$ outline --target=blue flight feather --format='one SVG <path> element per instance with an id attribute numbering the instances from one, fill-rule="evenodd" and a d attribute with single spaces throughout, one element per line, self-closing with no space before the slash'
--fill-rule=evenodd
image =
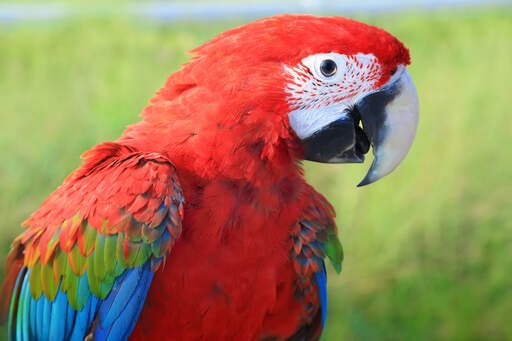
<path id="1" fill-rule="evenodd" d="M 97 314 L 99 302 L 102 301 L 93 295 L 90 296 L 90 297 L 90 301 L 89 320 L 91 324 L 93 320 L 94 320 Z"/>
<path id="2" fill-rule="evenodd" d="M 64 340 L 66 330 L 67 318 L 67 299 L 65 294 L 59 289 L 55 299 L 52 303 L 52 314 L 50 324 L 49 335 L 49 339 L 57 341 Z"/>
<path id="3" fill-rule="evenodd" d="M 30 302 L 30 338 L 35 337 L 36 333 L 37 325 L 37 311 L 38 301 L 40 300 L 35 300 L 31 299 Z"/>
<path id="4" fill-rule="evenodd" d="M 125 332 L 126 339 L 127 339 L 133 330 L 135 326 L 141 311 L 151 284 L 153 278 L 154 272 L 152 271 L 147 271 L 145 272 L 146 276 L 146 280 L 145 285 L 142 290 L 138 301 L 135 305 L 137 309 L 135 313 L 132 317 L 132 321 L 130 326 Z"/>
<path id="5" fill-rule="evenodd" d="M 149 286 L 153 277 L 153 273 L 150 269 L 149 262 L 141 267 L 131 269 L 126 271 L 124 276 L 119 277 L 109 295 L 101 304 L 98 312 L 99 324 L 95 330 L 94 337 L 95 341 L 114 340 L 127 340 L 133 329 L 137 320 L 146 297 Z"/>
<path id="6" fill-rule="evenodd" d="M 323 261 L 322 262 L 322 269 L 320 272 L 316 272 L 315 274 L 318 287 L 318 291 L 320 299 L 321 304 L 322 320 L 322 330 L 324 329 L 327 315 L 327 281 L 326 276 L 325 265 Z"/>
<path id="7" fill-rule="evenodd" d="M 37 303 L 37 309 L 36 316 L 35 320 L 36 326 L 35 332 L 38 336 L 43 334 L 43 324 L 42 317 L 44 314 L 44 302 L 42 298 L 41 298 L 36 301 Z"/>
<path id="8" fill-rule="evenodd" d="M 68 304 L 66 304 L 67 317 L 66 318 L 66 325 L 65 340 L 67 340 L 70 338 L 71 334 L 75 321 L 76 311 Z"/>
<path id="9" fill-rule="evenodd" d="M 141 279 L 137 282 L 137 286 L 127 302 L 122 302 L 123 308 L 122 312 L 118 316 L 117 318 L 107 330 L 108 340 L 123 340 L 130 334 L 125 332 L 128 330 L 127 326 L 131 327 L 131 323 L 134 316 L 138 310 L 141 296 L 144 290 L 145 286 L 145 281 Z M 103 338 L 94 336 L 96 338 L 101 340 Z"/>
<path id="10" fill-rule="evenodd" d="M 134 293 L 141 278 L 142 274 L 142 267 L 131 269 L 126 271 L 126 275 L 122 280 L 122 285 L 115 285 L 105 300 L 101 305 L 98 314 L 102 327 L 111 326 L 123 311 L 127 303 Z"/>
<path id="11" fill-rule="evenodd" d="M 45 298 L 43 294 L 40 299 L 43 301 L 44 306 L 43 311 L 44 311 L 42 316 L 39 316 L 40 319 L 43 319 L 42 331 L 42 335 L 39 335 L 38 340 L 45 341 L 49 341 L 49 337 L 50 325 L 52 308 L 51 306 L 51 302 Z"/>
<path id="12" fill-rule="evenodd" d="M 83 341 L 83 340 L 89 329 L 92 322 L 90 315 L 91 303 L 94 299 L 92 294 L 89 299 L 81 311 L 77 311 L 75 319 L 74 326 L 70 339 L 70 341 Z"/>

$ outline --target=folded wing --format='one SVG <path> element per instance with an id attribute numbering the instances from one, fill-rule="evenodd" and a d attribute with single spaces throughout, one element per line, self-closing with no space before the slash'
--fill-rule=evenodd
<path id="1" fill-rule="evenodd" d="M 174 167 L 166 157 L 156 153 L 142 153 L 128 146 L 117 143 L 102 143 L 84 154 L 84 164 L 67 178 L 63 183 L 24 224 L 28 229 L 14 241 L 6 266 L 6 276 L 0 297 L 0 318 L 8 314 L 9 340 L 82 340 L 88 335 L 93 335 L 95 340 L 124 340 L 128 338 L 137 320 L 155 271 L 160 265 L 180 235 L 183 212 L 183 197 Z"/>

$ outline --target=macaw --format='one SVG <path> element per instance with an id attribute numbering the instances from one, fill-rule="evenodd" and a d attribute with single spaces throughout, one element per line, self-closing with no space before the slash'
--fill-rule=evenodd
<path id="1" fill-rule="evenodd" d="M 375 157 L 361 185 L 367 185 L 392 172 L 408 153 L 415 135 L 419 110 L 416 89 L 406 67 L 411 62 L 407 47 L 384 30 L 345 18 L 304 15 L 280 15 L 256 21 L 224 32 L 193 51 L 194 57 L 170 77 L 141 114 L 143 120 L 128 127 L 118 140 L 99 144 L 82 155 L 83 161 L 23 224 L 26 230 L 14 240 L 6 264 L 6 274 L 1 294 L 0 313 L 8 323 L 8 340 L 302 340 L 318 340 L 324 327 L 327 313 L 326 256 L 339 273 L 343 256 L 334 219 L 334 208 L 303 179 L 302 159 L 326 163 L 361 163 L 371 147 Z"/>

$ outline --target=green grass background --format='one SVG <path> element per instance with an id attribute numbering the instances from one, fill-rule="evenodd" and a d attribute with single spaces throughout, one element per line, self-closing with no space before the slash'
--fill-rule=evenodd
<path id="1" fill-rule="evenodd" d="M 346 256 L 341 277 L 329 272 L 329 316 L 323 340 L 512 340 L 512 158 L 511 147 L 512 113 L 510 109 L 512 66 L 512 11 L 508 9 L 470 11 L 410 12 L 379 16 L 356 15 L 356 19 L 380 26 L 394 34 L 411 49 L 413 63 L 410 69 L 420 95 L 421 117 L 417 138 L 405 162 L 391 175 L 371 186 L 359 189 L 355 187 L 369 166 L 306 164 L 307 178 L 335 205 Z M 0 260 L 3 264 L 10 242 L 21 230 L 19 225 L 80 162 L 80 153 L 100 142 L 117 138 L 126 125 L 138 120 L 137 115 L 169 74 L 188 58 L 185 52 L 226 29 L 244 22 L 157 24 L 126 18 L 77 18 L 51 23 L 1 25 L 0 31 Z"/>

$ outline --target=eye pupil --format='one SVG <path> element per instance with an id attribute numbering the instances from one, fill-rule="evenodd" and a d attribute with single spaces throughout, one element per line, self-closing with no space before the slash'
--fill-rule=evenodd
<path id="1" fill-rule="evenodd" d="M 320 70 L 323 75 L 327 77 L 333 76 L 336 72 L 337 71 L 337 67 L 336 63 L 332 60 L 328 59 L 326 59 L 322 61 L 320 66 Z"/>

